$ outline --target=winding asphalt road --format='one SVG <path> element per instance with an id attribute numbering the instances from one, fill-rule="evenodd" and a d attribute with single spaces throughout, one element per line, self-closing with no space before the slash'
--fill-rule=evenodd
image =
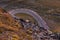
<path id="1" fill-rule="evenodd" d="M 9 11 L 9 12 L 13 17 L 17 17 L 13 14 L 20 13 L 25 13 L 29 15 L 33 16 L 38 23 L 38 24 L 40 27 L 44 27 L 45 29 L 49 30 L 49 28 L 45 21 L 39 16 L 41 15 L 37 15 L 39 14 L 33 11 L 33 10 L 21 8 L 22 9 L 14 9 Z"/>

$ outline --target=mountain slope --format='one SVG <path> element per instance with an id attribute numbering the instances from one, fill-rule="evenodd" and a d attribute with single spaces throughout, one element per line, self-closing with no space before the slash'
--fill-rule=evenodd
<path id="1" fill-rule="evenodd" d="M 30 31 L 30 29 L 28 29 L 29 30 L 27 34 L 27 29 L 26 31 L 24 29 L 18 21 L 14 19 L 11 15 L 4 10 L 5 9 L 0 8 L 0 39 L 3 40 L 9 40 L 10 38 L 6 36 L 10 36 L 11 38 L 11 40 L 25 40 L 27 37 L 28 40 L 32 40 L 32 36 L 31 38 L 32 35 L 28 34 Z"/>
<path id="2" fill-rule="evenodd" d="M 13 19 L 11 15 L 1 8 L 0 9 L 0 28 L 3 27 L 7 29 L 14 30 L 14 31 L 18 31 L 18 30 L 21 26 L 14 18 Z"/>

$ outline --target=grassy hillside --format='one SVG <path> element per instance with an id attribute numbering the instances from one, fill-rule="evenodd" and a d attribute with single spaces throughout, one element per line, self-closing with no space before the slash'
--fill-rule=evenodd
<path id="1" fill-rule="evenodd" d="M 31 32 L 33 32 L 31 30 L 33 29 L 30 28 L 26 30 L 25 30 L 21 24 L 16 20 L 8 13 L 4 10 L 5 9 L 0 8 L 0 39 L 3 40 L 10 40 L 10 38 L 11 36 L 11 40 L 26 40 L 26 39 L 30 40 L 34 39 L 30 36 L 32 36 Z M 7 37 L 8 35 L 9 37 Z"/>

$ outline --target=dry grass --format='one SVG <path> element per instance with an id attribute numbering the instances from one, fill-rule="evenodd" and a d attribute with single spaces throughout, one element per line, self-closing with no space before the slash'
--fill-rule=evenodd
<path id="1" fill-rule="evenodd" d="M 7 36 L 11 35 L 12 36 L 12 40 L 24 40 L 29 39 L 27 40 L 32 40 L 34 38 L 30 37 L 33 35 L 29 35 L 31 34 L 26 33 L 27 29 L 26 32 L 23 27 L 22 27 L 20 23 L 13 18 L 12 17 L 9 13 L 8 13 L 3 12 L 5 13 L 1 12 L 4 10 L 1 11 L 0 9 L 0 35 L 1 33 L 0 38 L 2 40 L 8 40 Z M 5 32 L 4 35 L 3 32 Z M 7 32 L 8 30 L 8 33 L 6 33 Z M 29 32 L 30 31 L 28 31 L 28 32 Z M 3 37 L 2 38 L 2 36 L 3 36 Z"/>

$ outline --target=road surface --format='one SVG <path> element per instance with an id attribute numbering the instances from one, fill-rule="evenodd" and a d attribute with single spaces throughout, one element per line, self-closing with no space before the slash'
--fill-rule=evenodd
<path id="1" fill-rule="evenodd" d="M 22 9 L 14 9 L 9 11 L 9 12 L 13 17 L 17 17 L 13 14 L 20 13 L 25 13 L 29 15 L 33 16 L 38 23 L 38 24 L 40 27 L 44 27 L 45 29 L 49 30 L 49 28 L 45 21 L 39 16 L 41 15 L 37 15 L 39 14 L 33 11 L 33 10 L 21 8 Z"/>

